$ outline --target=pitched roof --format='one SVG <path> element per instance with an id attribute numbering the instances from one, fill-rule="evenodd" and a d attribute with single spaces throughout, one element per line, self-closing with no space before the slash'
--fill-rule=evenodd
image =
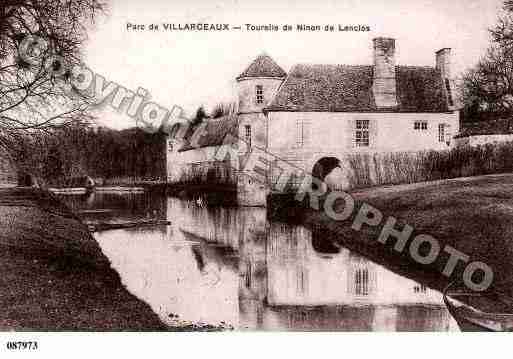
<path id="1" fill-rule="evenodd" d="M 384 111 L 376 106 L 372 90 L 373 80 L 373 66 L 327 65 L 296 65 L 291 71 L 271 103 L 265 110 L 269 111 L 332 112 L 373 112 Z M 401 112 L 448 112 L 448 106 L 441 75 L 439 71 L 431 67 L 396 66 L 396 81 L 398 106 L 392 111 Z"/>
<path id="2" fill-rule="evenodd" d="M 180 152 L 198 148 L 213 146 L 219 146 L 223 144 L 235 143 L 238 135 L 238 119 L 236 115 L 230 115 L 215 119 L 210 119 L 206 120 L 206 125 L 205 130 L 202 135 L 198 140 L 198 146 L 193 147 L 187 140 L 184 144 L 178 151 Z M 192 130 L 188 137 L 192 136 L 193 132 Z"/>
<path id="3" fill-rule="evenodd" d="M 256 77 L 272 77 L 283 78 L 287 75 L 285 71 L 269 56 L 265 54 L 262 54 L 257 57 L 236 79 Z"/>

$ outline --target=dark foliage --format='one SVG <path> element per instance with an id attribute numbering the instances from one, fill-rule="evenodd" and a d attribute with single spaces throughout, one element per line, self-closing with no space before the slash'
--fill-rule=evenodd
<path id="1" fill-rule="evenodd" d="M 65 91 L 65 82 L 69 85 L 70 75 L 69 68 L 80 63 L 82 46 L 87 38 L 87 29 L 94 21 L 98 14 L 105 10 L 105 4 L 99 0 L 1 0 L 0 5 L 0 146 L 8 150 L 13 141 L 17 141 L 19 134 L 36 129 L 44 129 L 75 121 L 88 116 L 87 111 L 89 102 L 87 97 L 74 91 Z M 36 37 L 45 45 L 39 47 L 40 53 L 29 60 L 23 44 L 32 43 Z M 57 69 L 64 65 L 64 74 L 57 75 Z"/>
<path id="2" fill-rule="evenodd" d="M 144 180 L 162 180 L 165 175 L 165 134 L 159 132 L 152 134 L 136 128 L 119 131 L 103 128 L 94 129 L 90 127 L 79 125 L 74 125 L 43 133 L 38 133 L 24 140 L 24 144 L 18 150 L 16 159 L 22 169 L 40 178 L 49 185 L 64 185 L 71 178 L 87 176 L 97 179 L 100 184 L 104 180 L 113 182 L 130 179 L 134 182 Z"/>
<path id="3" fill-rule="evenodd" d="M 348 163 L 352 173 L 350 180 L 353 188 L 363 188 L 378 185 L 401 184 L 447 179 L 454 178 L 513 172 L 513 142 L 503 142 L 505 143 L 489 144 L 475 147 L 467 146 L 459 147 L 444 151 L 403 152 L 379 154 L 367 154 L 357 153 L 349 156 Z"/>
<path id="4" fill-rule="evenodd" d="M 497 22 L 490 30 L 491 42 L 486 53 L 480 60 L 477 65 L 463 74 L 461 86 L 464 108 L 462 112 L 464 121 L 485 121 L 490 118 L 509 118 L 513 116 L 513 88 L 511 84 L 513 80 L 513 2 L 509 0 L 503 2 L 503 8 L 498 17 Z"/>

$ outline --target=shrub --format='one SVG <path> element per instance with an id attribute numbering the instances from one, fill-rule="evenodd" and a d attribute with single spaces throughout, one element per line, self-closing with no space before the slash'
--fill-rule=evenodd
<path id="1" fill-rule="evenodd" d="M 444 179 L 508 172 L 513 171 L 513 142 L 505 142 L 471 147 L 457 147 L 450 150 L 436 151 L 377 153 L 373 154 L 363 153 L 352 153 L 347 156 L 347 162 L 351 170 L 351 183 L 353 188 L 361 188 L 375 185 L 402 184 Z"/>

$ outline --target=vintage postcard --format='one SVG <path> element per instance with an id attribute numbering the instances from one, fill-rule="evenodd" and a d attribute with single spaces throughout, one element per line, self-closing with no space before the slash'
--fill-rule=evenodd
<path id="1" fill-rule="evenodd" d="M 240 0 L 0 0 L 0 286 L 0 330 L 9 334 L 1 344 L 3 352 L 37 352 L 43 343 L 35 337 L 17 336 L 20 332 L 230 332 L 363 332 L 431 332 L 508 331 L 513 329 L 513 53 L 513 1 L 495 0 L 272 0 L 252 1 Z"/>

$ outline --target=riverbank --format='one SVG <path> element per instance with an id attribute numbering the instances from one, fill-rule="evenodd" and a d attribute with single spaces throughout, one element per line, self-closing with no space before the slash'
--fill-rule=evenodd
<path id="1" fill-rule="evenodd" d="M 64 206 L 50 194 L 30 188 L 0 189 L 0 270 L 2 274 L 0 278 L 0 330 L 35 331 L 83 330 L 106 331 L 148 331 L 168 329 L 148 305 L 138 299 L 127 291 L 121 282 L 119 275 L 110 267 L 110 263 L 84 225 Z"/>
<path id="2" fill-rule="evenodd" d="M 314 239 L 328 250 L 340 245 L 356 251 L 381 264 L 403 275 L 421 281 L 434 289 L 441 290 L 451 281 L 441 273 L 450 255 L 440 255 L 433 265 L 420 265 L 412 260 L 407 250 L 400 254 L 393 250 L 394 240 L 390 239 L 389 244 L 383 245 L 377 239 L 387 217 L 392 216 L 398 219 L 395 228 L 401 230 L 406 223 L 414 228 L 414 232 L 405 248 L 409 248 L 409 243 L 416 234 L 428 234 L 437 238 L 442 248 L 449 245 L 470 256 L 470 261 L 482 261 L 491 267 L 495 275 L 492 288 L 506 299 L 513 297 L 513 174 L 502 174 L 455 179 L 394 186 L 384 186 L 355 191 L 351 193 L 356 202 L 355 208 L 359 208 L 362 203 L 366 203 L 380 210 L 383 214 L 383 220 L 380 225 L 373 227 L 365 226 L 359 231 L 352 230 L 350 225 L 354 220 L 356 212 L 346 221 L 336 222 L 320 211 L 308 210 L 301 211 L 301 215 L 294 219 L 314 228 Z M 460 265 L 456 269 L 452 278 L 461 278 L 464 266 Z M 342 211 L 343 201 L 335 206 L 335 211 Z"/>

